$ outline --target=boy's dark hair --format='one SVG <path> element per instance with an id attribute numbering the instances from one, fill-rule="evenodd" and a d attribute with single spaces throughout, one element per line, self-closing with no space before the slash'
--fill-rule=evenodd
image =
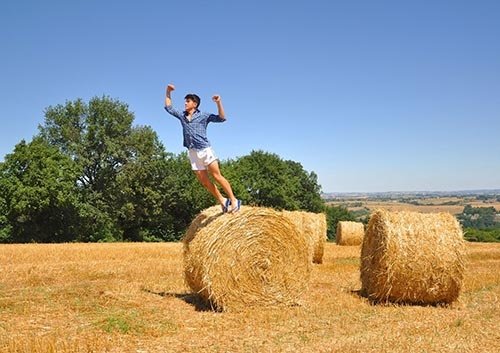
<path id="1" fill-rule="evenodd" d="M 199 97 L 195 94 L 188 94 L 185 96 L 185 100 L 189 99 L 197 103 L 197 109 L 200 105 L 201 101 Z"/>

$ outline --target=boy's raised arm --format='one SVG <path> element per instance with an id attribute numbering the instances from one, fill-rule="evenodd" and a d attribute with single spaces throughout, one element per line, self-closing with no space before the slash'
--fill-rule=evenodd
<path id="1" fill-rule="evenodd" d="M 171 93 L 171 91 L 175 90 L 175 86 L 172 84 L 168 84 L 167 89 L 166 87 L 165 105 L 166 106 L 172 106 Z"/>
<path id="2" fill-rule="evenodd" d="M 218 115 L 221 119 L 225 120 L 225 114 L 220 95 L 214 95 L 212 98 L 212 100 L 216 103 L 218 111 Z"/>

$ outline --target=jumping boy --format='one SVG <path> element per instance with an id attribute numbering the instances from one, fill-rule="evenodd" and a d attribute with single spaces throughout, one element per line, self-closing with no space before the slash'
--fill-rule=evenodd
<path id="1" fill-rule="evenodd" d="M 211 98 L 217 105 L 218 115 L 202 112 L 198 109 L 200 105 L 200 98 L 195 94 L 189 94 L 185 95 L 184 111 L 179 111 L 172 106 L 171 93 L 175 88 L 174 84 L 169 84 L 166 89 L 165 106 L 165 110 L 170 114 L 179 119 L 183 129 L 183 145 L 188 149 L 188 153 L 192 168 L 197 177 L 200 182 L 217 200 L 221 204 L 223 212 L 235 212 L 239 211 L 241 205 L 241 201 L 235 198 L 231 186 L 225 177 L 221 174 L 217 157 L 208 140 L 206 131 L 208 123 L 213 122 L 224 122 L 226 119 L 220 95 L 215 95 Z M 208 172 L 212 176 L 217 183 L 221 186 L 228 198 L 224 198 L 216 186 L 210 179 Z"/>

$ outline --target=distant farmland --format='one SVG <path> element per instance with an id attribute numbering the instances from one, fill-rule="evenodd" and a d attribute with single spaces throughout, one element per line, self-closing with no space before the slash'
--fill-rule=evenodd
<path id="1" fill-rule="evenodd" d="M 414 200 L 401 200 L 397 199 L 391 200 L 367 199 L 351 199 L 328 201 L 328 204 L 336 206 L 345 206 L 351 211 L 359 212 L 364 210 L 368 212 L 378 208 L 382 208 L 393 211 L 405 210 L 410 211 L 415 211 L 424 213 L 447 212 L 454 214 L 462 213 L 464 206 L 468 204 L 474 207 L 494 207 L 500 213 L 500 202 L 496 201 L 480 201 L 475 199 L 471 199 L 454 197 L 440 197 L 438 198 L 425 198 Z"/>

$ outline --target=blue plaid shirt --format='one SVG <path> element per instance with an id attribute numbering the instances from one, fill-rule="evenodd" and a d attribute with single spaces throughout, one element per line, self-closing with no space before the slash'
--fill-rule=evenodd
<path id="1" fill-rule="evenodd" d="M 169 106 L 165 106 L 165 110 L 170 114 L 179 119 L 183 129 L 183 144 L 186 148 L 191 149 L 201 150 L 205 148 L 210 147 L 210 143 L 207 137 L 207 126 L 209 122 L 221 122 L 226 121 L 218 115 L 201 112 L 197 109 L 192 115 L 190 120 L 187 119 L 187 112 L 182 112 L 176 109 L 171 105 Z"/>

